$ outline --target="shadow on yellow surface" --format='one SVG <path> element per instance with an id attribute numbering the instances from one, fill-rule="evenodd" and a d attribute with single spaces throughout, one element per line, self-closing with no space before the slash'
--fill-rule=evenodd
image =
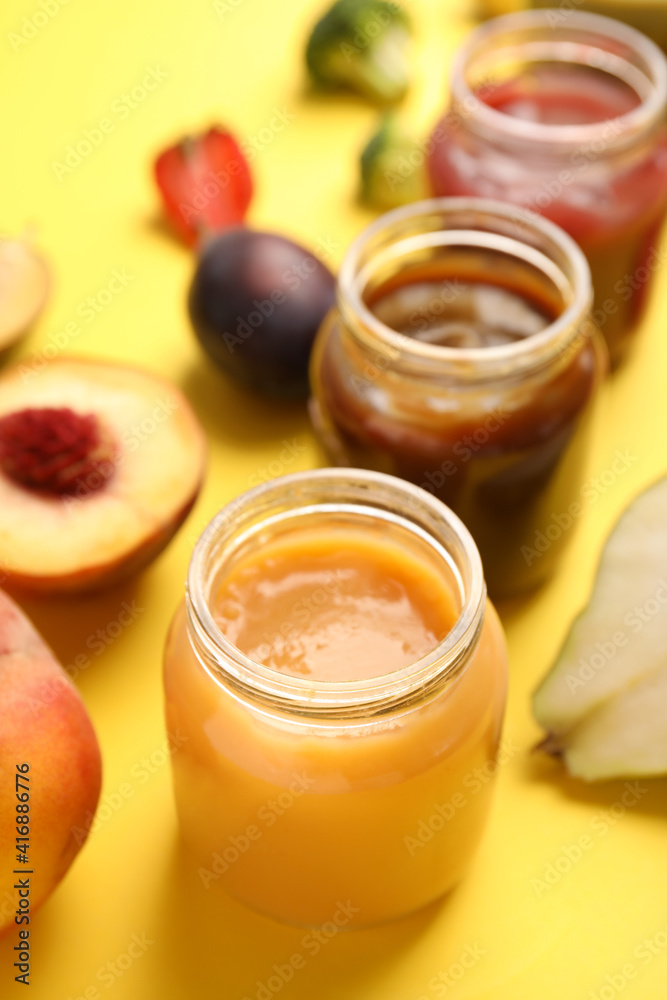
<path id="1" fill-rule="evenodd" d="M 164 895 L 160 908 L 164 922 L 156 936 L 165 961 L 169 966 L 174 1000 L 197 995 L 198 988 L 206 992 L 214 982 L 219 985 L 221 997 L 262 998 L 278 992 L 289 982 L 289 996 L 311 1000 L 323 994 L 334 973 L 341 998 L 353 983 L 358 991 L 366 978 L 372 979 L 381 968 L 383 975 L 391 975 L 391 963 L 398 963 L 447 904 L 441 901 L 410 917 L 381 927 L 349 932 L 342 930 L 330 938 L 309 929 L 284 925 L 262 916 L 237 903 L 215 882 L 205 888 L 186 849 L 177 841 L 164 880 Z M 295 956 L 303 959 L 291 963 Z"/>
<path id="2" fill-rule="evenodd" d="M 123 643 L 129 639 L 128 627 L 141 615 L 146 597 L 145 577 L 135 576 L 123 583 L 95 594 L 55 598 L 30 597 L 18 591 L 11 594 L 36 626 L 72 679 L 85 691 L 87 680 L 93 672 L 88 669 L 99 660 L 103 662 L 103 654 L 113 645 L 122 657 Z"/>
<path id="3" fill-rule="evenodd" d="M 552 758 L 539 750 L 524 756 L 522 761 L 525 781 L 536 783 L 544 783 L 557 790 L 561 797 L 587 806 L 610 809 L 610 821 L 618 821 L 628 812 L 667 820 L 667 778 L 632 778 L 594 783 L 588 783 L 569 776 L 560 760 Z"/>
<path id="4" fill-rule="evenodd" d="M 241 445 L 255 442 L 260 443 L 310 433 L 310 428 L 304 401 L 286 401 L 269 399 L 240 386 L 202 355 L 201 363 L 191 366 L 181 379 L 181 386 L 207 427 L 212 427 L 217 438 L 229 444 Z"/>

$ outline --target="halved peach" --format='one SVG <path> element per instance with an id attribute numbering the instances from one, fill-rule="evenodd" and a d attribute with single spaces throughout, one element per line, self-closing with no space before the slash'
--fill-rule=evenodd
<path id="1" fill-rule="evenodd" d="M 205 435 L 188 401 L 174 385 L 154 374 L 117 364 L 74 358 L 59 358 L 36 374 L 18 365 L 0 375 L 0 577 L 10 586 L 46 593 L 78 592 L 110 585 L 143 567 L 163 549 L 187 516 L 200 490 L 205 463 Z"/>
<path id="2" fill-rule="evenodd" d="M 18 239 L 0 239 L 0 357 L 25 335 L 44 307 L 50 287 L 50 275 L 48 267 L 43 258 L 34 251 L 28 242 Z"/>

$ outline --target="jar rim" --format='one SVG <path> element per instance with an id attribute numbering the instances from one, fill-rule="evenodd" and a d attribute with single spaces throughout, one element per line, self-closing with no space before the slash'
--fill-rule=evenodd
<path id="1" fill-rule="evenodd" d="M 427 491 L 390 475 L 365 470 L 328 468 L 282 476 L 249 490 L 222 508 L 209 524 L 194 548 L 189 567 L 186 588 L 187 623 L 192 645 L 199 662 L 214 680 L 221 681 L 240 698 L 283 713 L 312 718 L 363 718 L 389 713 L 421 701 L 461 673 L 478 641 L 484 619 L 486 592 L 481 557 L 467 528 L 453 512 Z M 311 510 L 315 495 L 326 497 L 316 506 L 326 511 L 332 503 L 343 511 L 362 505 L 364 513 L 406 507 L 417 526 L 421 526 L 423 539 L 430 535 L 434 549 L 457 550 L 461 609 L 453 628 L 432 651 L 399 671 L 365 679 L 332 682 L 288 675 L 254 660 L 232 644 L 217 626 L 211 608 L 215 546 L 231 542 L 234 531 L 257 515 L 254 524 L 262 524 L 269 512 L 286 503 L 295 509 Z"/>
<path id="2" fill-rule="evenodd" d="M 410 204 L 386 213 L 365 228 L 350 246 L 342 262 L 338 277 L 338 306 L 349 328 L 361 336 L 389 348 L 394 354 L 435 374 L 445 373 L 452 369 L 459 373 L 486 373 L 494 378 L 502 368 L 511 371 L 538 366 L 564 350 L 581 331 L 581 325 L 591 309 L 593 298 L 592 277 L 587 259 L 575 240 L 553 222 L 525 208 L 499 201 L 474 197 L 438 197 Z M 457 215 L 478 214 L 535 234 L 553 247 L 571 266 L 571 274 L 561 277 L 571 285 L 571 296 L 562 313 L 541 331 L 511 343 L 485 348 L 449 347 L 420 341 L 394 330 L 377 317 L 365 303 L 356 279 L 364 251 L 385 230 L 389 236 L 393 227 L 399 233 L 406 223 L 417 222 L 421 216 L 426 221 L 440 215 L 445 219 Z M 468 230 L 452 228 L 453 233 L 469 232 L 477 234 L 480 248 L 489 237 L 489 230 L 472 228 Z M 514 239 L 517 248 L 528 249 L 517 234 Z"/>
<path id="3" fill-rule="evenodd" d="M 465 115 L 473 127 L 533 146 L 543 146 L 557 152 L 559 146 L 569 152 L 574 147 L 599 140 L 605 142 L 609 149 L 619 149 L 631 144 L 662 120 L 667 106 L 667 60 L 659 47 L 640 31 L 611 17 L 567 9 L 565 25 L 556 26 L 549 23 L 549 16 L 553 11 L 539 10 L 511 13 L 494 18 L 472 31 L 455 58 L 451 76 L 451 88 L 454 108 L 469 108 L 474 101 L 475 111 Z M 506 33 L 529 33 L 540 28 L 547 29 L 557 45 L 556 35 L 561 32 L 563 42 L 578 35 L 596 35 L 602 40 L 623 44 L 640 56 L 648 72 L 640 71 L 652 89 L 648 96 L 638 95 L 640 102 L 638 106 L 625 114 L 591 124 L 551 124 L 530 122 L 497 110 L 478 98 L 466 78 L 467 67 L 491 39 Z M 620 128 L 612 141 L 608 135 L 610 123 L 614 123 Z"/>

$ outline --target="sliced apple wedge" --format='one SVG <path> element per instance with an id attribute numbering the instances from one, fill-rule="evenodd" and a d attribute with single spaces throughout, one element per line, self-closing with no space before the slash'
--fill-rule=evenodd
<path id="1" fill-rule="evenodd" d="M 667 773 L 667 694 L 667 477 L 640 495 L 620 519 L 605 546 L 590 603 L 575 622 L 556 663 L 534 696 L 534 712 L 538 721 L 550 734 L 544 747 L 562 754 L 572 773 L 588 779 Z"/>
<path id="2" fill-rule="evenodd" d="M 198 495 L 205 463 L 205 436 L 186 398 L 171 382 L 134 368 L 82 359 L 65 358 L 52 361 L 40 373 L 26 375 L 19 365 L 0 375 L 0 575 L 9 586 L 47 593 L 75 592 L 107 586 L 143 567 L 161 551 L 184 520 Z"/>
<path id="3" fill-rule="evenodd" d="M 44 307 L 50 287 L 50 273 L 45 261 L 23 240 L 0 238 L 0 357 L 27 332 Z"/>

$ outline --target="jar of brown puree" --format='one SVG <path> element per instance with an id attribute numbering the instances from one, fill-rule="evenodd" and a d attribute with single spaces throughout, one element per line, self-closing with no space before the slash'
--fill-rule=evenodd
<path id="1" fill-rule="evenodd" d="M 592 289 L 588 263 L 575 242 L 553 223 L 514 207 L 478 199 L 432 199 L 390 212 L 368 227 L 349 249 L 339 275 L 337 308 L 327 317 L 317 337 L 311 365 L 312 418 L 330 463 L 391 473 L 429 490 L 457 513 L 470 530 L 481 552 L 490 593 L 498 598 L 524 592 L 543 582 L 552 572 L 571 531 L 546 532 L 558 517 L 574 523 L 573 511 L 581 497 L 595 401 L 609 362 L 603 340 L 591 317 Z"/>

